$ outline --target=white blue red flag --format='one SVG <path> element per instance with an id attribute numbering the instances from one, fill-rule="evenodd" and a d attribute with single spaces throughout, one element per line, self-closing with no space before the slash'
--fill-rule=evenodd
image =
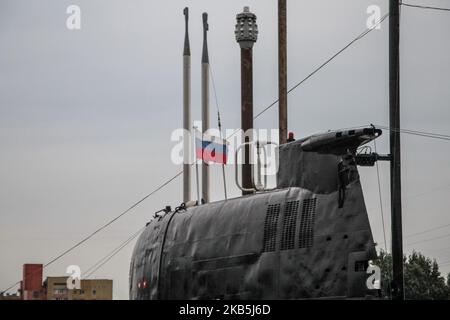
<path id="1" fill-rule="evenodd" d="M 196 159 L 200 159 L 207 163 L 216 163 L 225 164 L 227 163 L 228 143 L 226 140 L 213 136 L 202 134 L 199 130 L 195 130 Z"/>

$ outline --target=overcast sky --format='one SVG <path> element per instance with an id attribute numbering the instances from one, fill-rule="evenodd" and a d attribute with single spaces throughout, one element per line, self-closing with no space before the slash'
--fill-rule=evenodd
<path id="1" fill-rule="evenodd" d="M 25 263 L 45 263 L 118 214 L 181 169 L 170 162 L 171 132 L 182 125 L 182 55 L 184 31 L 183 8 L 189 5 L 191 14 L 192 86 L 193 119 L 200 120 L 201 12 L 209 12 L 209 51 L 224 128 L 238 128 L 240 123 L 240 73 L 239 48 L 234 39 L 235 16 L 247 4 L 257 16 L 260 34 L 254 49 L 254 100 L 255 114 L 277 99 L 277 6 L 275 0 L 180 1 L 116 0 L 29 1 L 21 0 L 0 0 L 0 291 L 21 278 L 21 266 Z M 307 82 L 289 95 L 289 130 L 299 137 L 327 130 L 370 124 L 388 125 L 388 20 L 382 26 L 355 44 Z M 450 37 L 450 13 L 403 7 L 401 21 L 401 92 L 402 126 L 407 129 L 450 134 Z M 383 15 L 388 9 L 388 0 L 347 0 L 299 1 L 288 1 L 288 82 L 291 87 L 365 29 L 368 5 L 379 5 Z M 406 235 L 450 223 L 450 146 L 449 141 L 402 135 L 404 231 Z M 45 275 L 64 275 L 67 265 L 76 264 L 84 271 L 145 224 L 155 211 L 169 204 L 175 206 L 182 201 L 181 179 L 176 181 L 82 246 L 45 270 Z M 414 247 L 444 264 L 441 269 L 447 273 L 450 269 L 450 227 L 405 240 L 406 244 L 445 235 L 449 236 L 405 247 L 408 252 Z M 96 273 L 96 277 L 114 279 L 114 298 L 128 299 L 128 271 L 133 242 Z M 362 168 L 360 172 L 375 241 L 384 246 L 375 168 Z M 389 175 L 387 163 L 380 163 L 383 205 L 389 242 Z M 66 9 L 71 3 L 81 7 L 81 30 L 66 29 Z M 277 128 L 277 110 L 277 105 L 254 122 L 256 128 Z M 215 200 L 223 198 L 221 175 L 218 168 L 212 171 L 212 196 Z M 410 3 L 450 7 L 450 0 L 410 0 Z M 227 172 L 230 195 L 238 196 L 239 192 L 232 182 L 234 168 L 230 167 Z M 388 153 L 388 131 L 377 142 L 379 153 Z M 211 98 L 212 115 L 216 108 Z"/>

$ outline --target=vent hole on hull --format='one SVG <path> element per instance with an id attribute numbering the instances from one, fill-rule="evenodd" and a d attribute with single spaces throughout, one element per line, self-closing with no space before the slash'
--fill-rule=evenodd
<path id="1" fill-rule="evenodd" d="M 275 251 L 276 245 L 277 233 L 277 229 L 280 211 L 280 204 L 276 204 L 272 205 L 268 205 L 265 220 L 264 226 L 263 247 L 263 252 Z"/>
<path id="2" fill-rule="evenodd" d="M 286 203 L 284 212 L 283 221 L 283 231 L 281 241 L 281 250 L 287 250 L 294 249 L 295 243 L 295 232 L 297 220 L 299 204 L 299 201 L 292 201 Z"/>
<path id="3" fill-rule="evenodd" d="M 299 243 L 299 248 L 307 248 L 312 247 L 314 234 L 313 235 L 315 216 L 317 198 L 312 198 L 303 200 L 302 205 L 302 211 L 300 224 Z"/>

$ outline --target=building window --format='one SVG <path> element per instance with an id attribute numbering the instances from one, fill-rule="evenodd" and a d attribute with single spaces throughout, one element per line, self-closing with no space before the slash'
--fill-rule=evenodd
<path id="1" fill-rule="evenodd" d="M 94 290 L 92 291 L 93 295 L 96 295 L 96 290 Z"/>
<path id="2" fill-rule="evenodd" d="M 66 294 L 66 289 L 54 289 L 54 294 L 58 295 L 59 294 Z"/>

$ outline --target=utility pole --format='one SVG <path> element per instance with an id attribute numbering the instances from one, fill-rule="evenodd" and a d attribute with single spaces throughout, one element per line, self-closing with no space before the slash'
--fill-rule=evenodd
<path id="1" fill-rule="evenodd" d="M 258 31 L 256 21 L 256 15 L 250 12 L 248 7 L 244 7 L 244 11 L 236 16 L 237 22 L 235 32 L 236 40 L 240 46 L 241 50 L 241 128 L 243 132 L 243 142 L 248 142 L 252 141 L 253 118 L 253 53 L 252 48 L 257 39 Z M 251 147 L 247 144 L 244 148 L 244 162 L 242 165 L 242 188 L 249 189 L 253 188 L 252 177 L 252 166 L 250 162 L 250 155 Z M 242 190 L 243 195 L 254 193 L 251 191 Z"/>
<path id="2" fill-rule="evenodd" d="M 286 0 L 278 0 L 278 58 L 279 88 L 279 145 L 283 144 L 287 142 L 287 70 L 287 9 Z"/>
<path id="3" fill-rule="evenodd" d="M 389 25 L 389 112 L 390 134 L 390 153 L 391 157 L 390 166 L 391 215 L 392 254 L 393 269 L 392 290 L 392 298 L 396 300 L 404 300 L 403 252 L 402 221 L 401 182 L 401 161 L 400 138 L 400 67 L 399 50 L 400 28 L 400 8 L 399 0 L 390 0 L 390 6 L 389 10 L 390 14 Z"/>

